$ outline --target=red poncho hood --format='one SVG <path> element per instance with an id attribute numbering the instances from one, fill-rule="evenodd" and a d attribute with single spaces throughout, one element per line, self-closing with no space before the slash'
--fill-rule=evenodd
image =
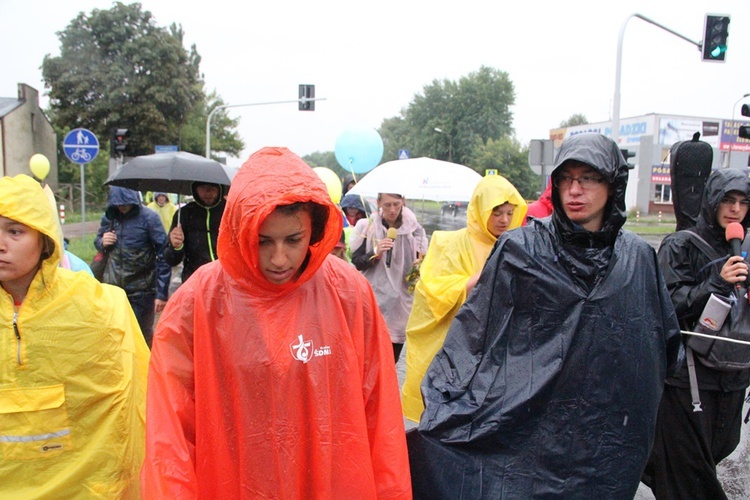
<path id="1" fill-rule="evenodd" d="M 266 147 L 253 154 L 241 167 L 232 182 L 220 228 L 218 242 L 218 254 L 223 267 L 241 286 L 250 292 L 264 295 L 285 293 L 308 281 L 320 267 L 340 238 L 343 223 L 338 209 L 331 201 L 326 187 L 318 175 L 298 156 L 286 148 Z M 329 215 L 323 239 L 311 247 L 308 264 L 298 279 L 279 285 L 269 282 L 260 270 L 258 257 L 260 225 L 277 206 L 310 201 L 328 207 Z M 278 176 L 281 171 L 291 175 Z"/>

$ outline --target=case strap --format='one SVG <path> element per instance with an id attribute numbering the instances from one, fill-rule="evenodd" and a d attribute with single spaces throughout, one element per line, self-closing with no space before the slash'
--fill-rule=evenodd
<path id="1" fill-rule="evenodd" d="M 693 412 L 702 412 L 701 404 L 697 380 L 693 352 L 692 348 L 686 347 L 686 359 L 688 368 L 691 396 L 692 398 Z"/>

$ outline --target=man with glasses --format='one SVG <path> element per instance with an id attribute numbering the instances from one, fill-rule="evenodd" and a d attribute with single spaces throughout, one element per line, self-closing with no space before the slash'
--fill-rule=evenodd
<path id="1" fill-rule="evenodd" d="M 642 480 L 650 486 L 657 499 L 688 498 L 727 499 L 716 473 L 716 465 L 734 451 L 740 440 L 742 410 L 746 389 L 750 383 L 750 369 L 719 369 L 705 357 L 709 355 L 713 361 L 722 360 L 722 352 L 733 358 L 741 357 L 743 345 L 714 341 L 710 348 L 694 344 L 695 336 L 685 336 L 689 348 L 687 362 L 674 376 L 668 377 L 658 415 L 656 433 L 652 454 Z M 687 331 L 693 331 L 711 295 L 730 297 L 736 300 L 748 300 L 745 293 L 748 265 L 743 256 L 733 256 L 725 235 L 727 225 L 738 222 L 742 227 L 741 236 L 750 226 L 750 187 L 747 176 L 739 170 L 721 169 L 713 172 L 707 180 L 696 227 L 664 237 L 658 253 L 659 264 L 682 327 Z M 710 249 L 702 249 L 703 243 Z"/>
<path id="2" fill-rule="evenodd" d="M 658 269 L 655 251 L 644 240 L 622 228 L 626 218 L 625 201 L 628 167 L 615 141 L 598 134 L 580 134 L 563 141 L 552 175 L 552 216 L 501 234 L 472 293 L 457 315 L 421 386 L 426 407 L 417 432 L 408 434 L 415 497 L 470 498 L 634 498 L 652 444 L 657 411 L 667 372 L 677 365 L 682 354 L 678 321 Z"/>

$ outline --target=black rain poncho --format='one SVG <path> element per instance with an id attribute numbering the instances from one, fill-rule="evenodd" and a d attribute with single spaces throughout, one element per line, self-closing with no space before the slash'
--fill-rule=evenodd
<path id="1" fill-rule="evenodd" d="M 707 181 L 696 226 L 690 229 L 702 237 L 718 254 L 727 257 L 711 264 L 710 259 L 693 243 L 685 232 L 675 232 L 663 239 L 658 254 L 661 269 L 679 321 L 686 330 L 693 331 L 701 313 L 712 293 L 726 297 L 730 296 L 733 286 L 721 277 L 721 269 L 732 250 L 725 237 L 725 229 L 716 222 L 716 215 L 721 201 L 731 190 L 750 195 L 747 175 L 735 169 L 721 169 L 713 172 Z M 750 381 L 750 370 L 720 371 L 709 368 L 697 361 L 695 365 L 698 387 L 702 390 L 722 391 L 726 392 L 744 390 Z M 687 366 L 683 365 L 682 369 L 667 379 L 667 384 L 683 388 L 690 388 Z M 750 226 L 750 211 L 741 222 L 746 232 Z"/>
<path id="2" fill-rule="evenodd" d="M 431 365 L 421 387 L 426 405 L 418 432 L 409 435 L 414 495 L 436 498 L 633 498 L 652 443 L 656 413 L 668 369 L 673 370 L 681 355 L 680 334 L 674 310 L 658 270 L 655 252 L 644 240 L 620 228 L 625 220 L 624 198 L 628 172 L 626 164 L 614 142 L 602 136 L 587 133 L 564 141 L 552 177 L 566 160 L 579 160 L 595 168 L 613 185 L 602 230 L 594 233 L 577 228 L 565 215 L 557 190 L 553 189 L 554 215 L 501 235 L 486 265 L 478 284 L 454 320 L 443 347 Z"/>

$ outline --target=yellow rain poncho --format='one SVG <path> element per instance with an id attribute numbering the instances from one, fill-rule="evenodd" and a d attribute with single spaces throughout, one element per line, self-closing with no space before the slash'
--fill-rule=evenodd
<path id="1" fill-rule="evenodd" d="M 421 382 L 434 356 L 442 346 L 449 327 L 455 315 L 466 299 L 466 284 L 470 277 L 481 270 L 496 240 L 487 228 L 487 222 L 494 207 L 508 202 L 516 206 L 509 229 L 519 227 L 525 218 L 526 202 L 511 183 L 501 176 L 487 176 L 480 181 L 474 191 L 467 210 L 467 227 L 456 231 L 435 231 L 420 270 L 420 279 L 415 290 L 413 304 L 406 329 L 406 376 L 402 391 L 402 404 L 405 417 L 417 423 L 424 408 L 420 388 Z"/>
<path id="2" fill-rule="evenodd" d="M 143 459 L 145 442 L 144 431 L 146 381 L 149 353 L 124 292 L 117 287 L 101 284 L 87 273 L 77 273 L 58 267 L 62 254 L 62 244 L 54 213 L 39 183 L 24 175 L 0 178 L 0 215 L 25 224 L 52 238 L 56 244 L 52 256 L 43 261 L 15 318 L 13 298 L 0 287 L 0 458 L 0 498 L 139 498 L 139 471 Z"/>

